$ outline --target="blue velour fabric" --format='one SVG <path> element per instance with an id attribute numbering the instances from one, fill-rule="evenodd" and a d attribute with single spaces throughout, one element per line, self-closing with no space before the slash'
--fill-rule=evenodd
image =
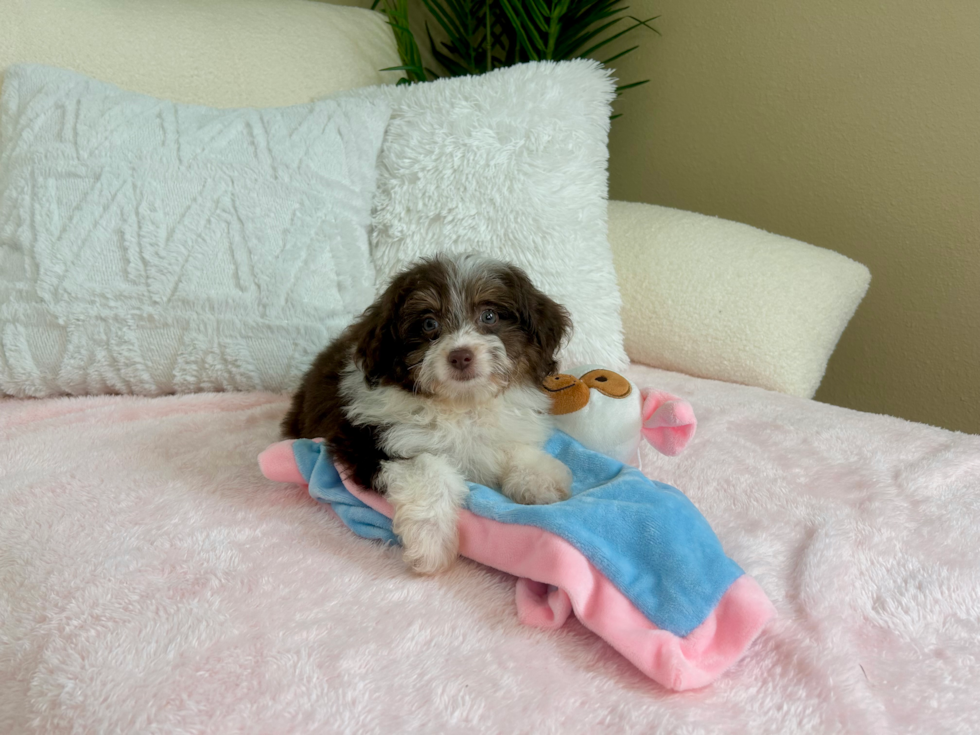
<path id="1" fill-rule="evenodd" d="M 636 469 L 604 455 L 589 450 L 564 433 L 556 431 L 544 449 L 567 465 L 573 474 L 572 498 L 550 505 L 522 505 L 483 485 L 471 484 L 467 507 L 471 512 L 498 522 L 538 527 L 565 539 L 588 559 L 653 625 L 682 637 L 694 630 L 716 606 L 725 592 L 744 572 L 726 556 L 718 539 L 696 507 L 676 488 L 651 480 Z M 331 504 L 338 516 L 358 535 L 398 543 L 389 520 L 347 492 L 323 445 L 301 440 L 292 445 L 301 472 L 308 480 L 312 497 Z"/>
<path id="2" fill-rule="evenodd" d="M 303 439 L 294 442 L 292 447 L 299 471 L 307 481 L 310 494 L 316 500 L 329 504 L 340 519 L 346 525 L 357 535 L 371 539 L 378 539 L 388 543 L 399 544 L 399 538 L 393 533 L 391 520 L 368 506 L 348 491 L 344 485 L 338 472 L 323 444 Z"/>

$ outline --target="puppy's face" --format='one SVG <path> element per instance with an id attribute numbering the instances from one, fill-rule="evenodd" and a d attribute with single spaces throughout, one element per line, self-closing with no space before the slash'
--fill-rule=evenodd
<path id="1" fill-rule="evenodd" d="M 569 317 L 563 308 L 536 289 L 520 268 L 471 255 L 456 259 L 442 258 L 427 260 L 400 274 L 362 318 L 356 356 L 370 383 L 402 386 L 406 390 L 460 402 L 487 401 L 514 383 L 537 383 L 556 369 L 555 354 L 569 328 Z"/>

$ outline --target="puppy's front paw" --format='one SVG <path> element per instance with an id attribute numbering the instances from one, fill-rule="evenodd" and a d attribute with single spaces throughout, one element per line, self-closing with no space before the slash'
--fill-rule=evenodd
<path id="1" fill-rule="evenodd" d="M 452 565 L 458 555 L 458 512 L 468 492 L 468 487 L 459 474 L 444 458 L 427 453 L 411 459 L 390 461 L 382 464 L 380 482 L 387 492 L 387 497 L 393 508 L 393 530 L 401 539 L 404 548 L 403 557 L 408 566 L 418 574 L 433 574 L 443 571 Z"/>
<path id="2" fill-rule="evenodd" d="M 453 564 L 458 555 L 458 536 L 455 523 L 449 528 L 441 527 L 440 524 L 429 521 L 418 521 L 395 523 L 394 529 L 401 539 L 404 547 L 403 556 L 404 561 L 414 572 L 424 575 L 436 574 L 446 570 Z"/>
<path id="3" fill-rule="evenodd" d="M 572 481 L 571 471 L 562 463 L 544 452 L 535 452 L 534 454 L 524 453 L 514 459 L 502 481 L 502 493 L 517 502 L 524 504 L 549 504 L 569 498 Z"/>

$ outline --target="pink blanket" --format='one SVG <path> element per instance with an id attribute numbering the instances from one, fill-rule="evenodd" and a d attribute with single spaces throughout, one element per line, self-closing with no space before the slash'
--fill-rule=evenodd
<path id="1" fill-rule="evenodd" d="M 704 732 L 980 732 L 980 564 L 980 439 L 748 388 L 634 367 L 631 379 L 689 397 L 700 419 L 698 437 L 683 456 L 670 459 L 645 451 L 644 470 L 684 490 L 709 521 L 730 555 L 751 571 L 777 608 L 777 616 L 739 663 L 707 689 L 680 695 L 659 688 L 573 618 L 555 630 L 527 629 L 515 616 L 512 577 L 464 560 L 444 576 L 424 580 L 406 575 L 397 551 L 357 538 L 299 489 L 264 480 L 253 459 L 275 436 L 285 399 L 259 394 L 0 402 L 0 732 L 310 732 Z"/>
<path id="2" fill-rule="evenodd" d="M 476 486 L 458 517 L 459 555 L 516 576 L 516 615 L 525 624 L 543 628 L 560 628 L 572 614 L 660 685 L 679 692 L 708 685 L 743 656 L 773 613 L 773 607 L 757 583 L 725 555 L 718 541 L 696 509 L 673 489 L 658 488 L 636 469 L 586 449 L 565 434 L 557 434 L 544 447 L 573 473 L 573 496 L 562 503 L 546 506 L 520 506 L 485 487 Z M 275 443 L 258 455 L 258 465 L 268 479 L 298 484 L 339 513 L 359 506 L 360 522 L 348 524 L 353 532 L 372 538 L 395 511 L 384 497 L 356 485 L 334 462 L 320 441 L 290 440 Z M 599 542 L 608 544 L 596 554 L 596 518 L 604 518 Z M 388 522 L 386 540 L 398 544 Z M 377 512 L 372 523 L 367 520 L 370 510 Z"/>

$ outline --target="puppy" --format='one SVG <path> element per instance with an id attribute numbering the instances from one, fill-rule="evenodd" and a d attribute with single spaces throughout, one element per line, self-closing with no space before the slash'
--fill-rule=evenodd
<path id="1" fill-rule="evenodd" d="M 405 562 L 419 574 L 437 573 L 452 564 L 458 553 L 457 517 L 471 481 L 493 487 L 521 504 L 545 504 L 568 498 L 571 481 L 569 469 L 541 449 L 551 431 L 548 397 L 539 389 L 543 379 L 556 370 L 556 352 L 571 327 L 567 311 L 534 287 L 525 272 L 512 265 L 476 256 L 440 257 L 423 261 L 398 275 L 373 305 L 314 360 L 281 426 L 285 437 L 324 439 L 334 459 L 345 465 L 355 482 L 385 495 L 393 507 L 393 529 L 403 542 Z"/>

